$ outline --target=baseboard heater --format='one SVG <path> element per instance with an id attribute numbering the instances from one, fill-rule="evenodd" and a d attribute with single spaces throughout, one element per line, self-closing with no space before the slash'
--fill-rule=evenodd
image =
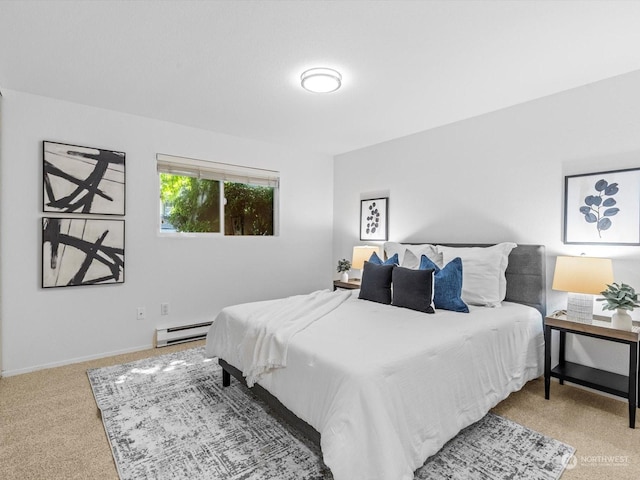
<path id="1" fill-rule="evenodd" d="M 161 347 L 204 339 L 213 321 L 206 322 L 181 326 L 166 328 L 162 328 L 156 329 L 156 347 Z"/>

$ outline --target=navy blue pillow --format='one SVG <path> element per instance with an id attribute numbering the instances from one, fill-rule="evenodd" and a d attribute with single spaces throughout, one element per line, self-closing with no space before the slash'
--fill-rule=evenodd
<path id="1" fill-rule="evenodd" d="M 441 269 L 425 255 L 422 255 L 419 269 L 424 270 L 431 269 L 435 269 L 434 282 L 434 304 L 436 308 L 449 310 L 457 312 L 469 313 L 468 307 L 461 298 L 462 286 L 462 261 L 460 257 L 456 257 Z"/>
<path id="2" fill-rule="evenodd" d="M 397 253 L 385 261 L 382 261 L 379 257 L 375 252 L 373 252 L 369 260 L 369 262 L 374 264 L 381 265 L 399 265 L 399 258 Z"/>
<path id="3" fill-rule="evenodd" d="M 418 270 L 401 267 L 395 267 L 392 272 L 393 296 L 392 305 L 406 308 L 432 314 L 435 313 L 432 300 L 433 292 L 434 269 L 426 269 Z"/>
<path id="4" fill-rule="evenodd" d="M 364 263 L 360 289 L 359 298 L 385 304 L 391 304 L 391 292 L 392 272 L 395 267 L 394 265 L 379 265 L 365 261 Z"/>

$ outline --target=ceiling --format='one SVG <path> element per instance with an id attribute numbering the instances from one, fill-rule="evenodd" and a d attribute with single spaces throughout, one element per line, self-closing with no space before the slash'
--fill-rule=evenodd
<path id="1" fill-rule="evenodd" d="M 242 137 L 277 143 L 334 155 L 439 126 L 640 69 L 640 1 L 176 1 L 24 1 L 0 0 L 0 87 L 155 118 Z M 343 75 L 343 88 L 331 94 L 312 94 L 299 87 L 300 73 L 313 66 L 336 67 Z"/>

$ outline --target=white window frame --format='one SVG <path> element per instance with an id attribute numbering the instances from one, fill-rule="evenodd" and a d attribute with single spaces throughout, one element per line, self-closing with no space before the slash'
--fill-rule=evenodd
<path id="1" fill-rule="evenodd" d="M 224 181 L 260 186 L 274 187 L 273 224 L 273 236 L 279 236 L 279 197 L 280 175 L 278 171 L 203 160 L 158 153 L 156 154 L 157 172 L 158 198 L 160 198 L 160 174 L 164 173 L 176 175 L 189 176 L 204 179 L 220 181 L 220 232 L 162 232 L 159 214 L 158 218 L 157 231 L 162 236 L 198 237 L 203 236 L 225 236 L 225 209 L 226 201 L 224 193 Z"/>

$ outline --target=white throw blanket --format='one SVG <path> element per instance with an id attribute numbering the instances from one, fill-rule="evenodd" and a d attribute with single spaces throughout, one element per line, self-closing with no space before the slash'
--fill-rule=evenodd
<path id="1" fill-rule="evenodd" d="M 285 298 L 271 303 L 252 314 L 248 322 L 249 326 L 241 342 L 238 346 L 238 352 L 244 367 L 243 374 L 246 378 L 247 384 L 251 387 L 265 374 L 274 369 L 286 366 L 288 344 L 292 337 L 339 306 L 351 296 L 351 291 L 338 291 L 320 290 L 307 295 L 301 295 Z"/>

